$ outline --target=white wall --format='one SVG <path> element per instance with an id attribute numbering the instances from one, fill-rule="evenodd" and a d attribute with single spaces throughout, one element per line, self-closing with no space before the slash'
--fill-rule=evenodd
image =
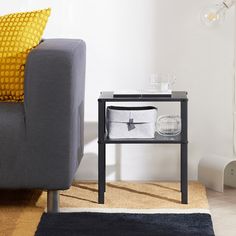
<path id="1" fill-rule="evenodd" d="M 232 155 L 232 118 L 233 82 L 232 78 L 233 52 L 233 12 L 232 8 L 227 16 L 224 24 L 216 29 L 206 29 L 200 24 L 199 16 L 201 9 L 218 0 L 43 0 L 39 1 L 31 0 L 0 0 L 0 14 L 23 10 L 28 10 L 52 6 L 52 13 L 44 37 L 58 37 L 81 38 L 85 40 L 87 44 L 86 108 L 85 154 L 77 175 L 78 179 L 97 179 L 97 145 L 96 141 L 97 123 L 97 98 L 100 90 L 109 90 L 129 88 L 141 88 L 147 86 L 149 75 L 154 72 L 174 72 L 178 78 L 175 89 L 189 91 L 189 177 L 194 180 L 197 176 L 197 167 L 199 159 L 206 153 L 214 153 L 226 155 Z M 109 146 L 107 154 L 107 171 L 108 179 L 138 180 L 155 179 L 167 179 L 174 180 L 179 178 L 179 150 L 177 146 L 132 145 L 128 146 Z M 160 106 L 160 113 L 178 112 L 176 107 L 166 107 Z"/>

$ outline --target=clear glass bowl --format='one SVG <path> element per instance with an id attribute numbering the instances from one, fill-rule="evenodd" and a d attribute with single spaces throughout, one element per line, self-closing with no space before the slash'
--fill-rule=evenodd
<path id="1" fill-rule="evenodd" d="M 181 120 L 180 116 L 176 115 L 162 115 L 164 116 L 159 116 L 157 120 L 157 131 L 160 135 L 167 136 L 173 136 L 177 135 L 181 133 Z"/>

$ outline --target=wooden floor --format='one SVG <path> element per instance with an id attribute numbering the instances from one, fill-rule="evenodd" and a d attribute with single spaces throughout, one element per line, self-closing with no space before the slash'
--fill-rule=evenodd
<path id="1" fill-rule="evenodd" d="M 216 236 L 236 236 L 236 189 L 234 188 L 225 187 L 225 189 L 224 193 L 221 193 L 210 190 L 207 190 L 207 194 L 213 221 L 215 233 Z"/>

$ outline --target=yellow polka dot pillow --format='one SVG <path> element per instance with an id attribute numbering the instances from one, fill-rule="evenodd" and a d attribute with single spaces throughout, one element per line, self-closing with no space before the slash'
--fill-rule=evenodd
<path id="1" fill-rule="evenodd" d="M 40 41 L 50 13 L 50 9 L 45 9 L 43 10 L 20 13 L 16 13 L 3 16 L 0 16 L 0 101 L 6 101 L 19 102 L 23 101 L 24 97 L 24 70 L 26 62 L 27 57 L 31 49 L 38 45 Z"/>

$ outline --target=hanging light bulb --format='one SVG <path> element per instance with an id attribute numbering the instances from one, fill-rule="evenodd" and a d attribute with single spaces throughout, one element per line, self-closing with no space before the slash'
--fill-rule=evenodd
<path id="1" fill-rule="evenodd" d="M 234 4 L 234 0 L 226 0 L 222 2 L 223 3 L 213 5 L 206 8 L 201 12 L 201 19 L 204 25 L 209 26 L 209 27 L 218 25 L 224 20 L 225 16 L 225 12 Z"/>

